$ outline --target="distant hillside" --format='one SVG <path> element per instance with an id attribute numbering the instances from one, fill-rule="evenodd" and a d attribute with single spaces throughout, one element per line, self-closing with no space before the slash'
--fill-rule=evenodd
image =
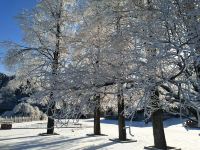
<path id="1" fill-rule="evenodd" d="M 0 90 L 3 86 L 4 88 L 8 83 L 9 81 L 14 79 L 16 77 L 14 76 L 7 76 L 6 74 L 0 73 Z"/>
<path id="2" fill-rule="evenodd" d="M 14 106 L 16 105 L 15 98 L 9 94 L 6 94 L 9 92 L 11 91 L 6 90 L 6 92 L 2 89 L 4 88 L 8 85 L 9 81 L 13 80 L 16 77 L 12 76 L 9 76 L 5 74 L 1 73 L 0 74 L 0 113 L 4 112 L 5 111 L 13 109 Z M 7 100 L 7 96 L 9 99 L 13 99 L 11 100 Z"/>
<path id="3" fill-rule="evenodd" d="M 16 79 L 15 76 L 9 76 L 5 74 L 1 73 L 0 74 L 0 114 L 2 114 L 6 112 L 10 112 L 13 111 L 14 108 L 22 103 L 26 103 L 26 101 L 25 100 L 29 98 L 35 91 L 36 93 L 36 89 L 34 88 L 29 80 L 20 81 L 14 80 Z M 45 111 L 44 106 L 40 104 L 34 103 L 36 104 L 30 104 L 31 106 L 35 108 L 36 107 L 40 109 L 41 110 Z"/>
<path id="4" fill-rule="evenodd" d="M 11 82 L 12 79 L 14 82 L 15 76 L 9 76 L 5 74 L 1 73 L 0 74 L 0 113 L 4 113 L 3 112 L 12 110 L 17 104 L 19 104 L 21 99 L 25 97 L 28 97 L 32 94 L 28 92 L 27 94 L 26 90 L 30 88 L 31 88 L 30 82 L 28 81 L 23 84 L 21 84 L 17 87 L 12 88 L 8 86 L 9 82 Z"/>

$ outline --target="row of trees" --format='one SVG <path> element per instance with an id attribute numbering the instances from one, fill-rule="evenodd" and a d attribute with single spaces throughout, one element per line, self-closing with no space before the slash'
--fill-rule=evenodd
<path id="1" fill-rule="evenodd" d="M 94 134 L 98 135 L 101 134 L 100 125 L 100 111 L 102 103 L 107 104 L 106 97 L 113 97 L 118 104 L 119 140 L 126 140 L 125 114 L 133 119 L 136 110 L 140 109 L 144 109 L 148 120 L 151 116 L 152 120 L 155 148 L 167 149 L 162 119 L 163 110 L 171 112 L 174 105 L 179 107 L 180 111 L 175 113 L 181 113 L 182 108 L 186 108 L 194 114 L 199 120 L 199 112 L 192 104 L 199 102 L 199 72 L 200 68 L 199 61 L 199 51 L 200 31 L 199 0 L 86 0 L 41 0 L 34 9 L 22 12 L 18 17 L 21 26 L 24 32 L 24 45 L 8 41 L 2 43 L 8 50 L 6 61 L 7 66 L 17 66 L 17 76 L 30 79 L 38 86 L 38 91 L 34 96 L 39 100 L 48 104 L 47 112 L 48 116 L 47 134 L 53 134 L 54 130 L 54 118 L 59 114 L 68 118 L 73 113 L 87 113 L 89 107 L 94 113 Z M 60 106 L 60 112 L 55 111 Z"/>

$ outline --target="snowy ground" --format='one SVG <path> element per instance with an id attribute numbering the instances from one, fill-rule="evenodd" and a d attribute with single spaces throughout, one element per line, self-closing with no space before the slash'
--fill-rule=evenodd
<path id="1" fill-rule="evenodd" d="M 107 150 L 140 150 L 144 149 L 144 146 L 153 146 L 153 141 L 151 124 L 146 125 L 142 122 L 135 122 L 132 124 L 131 131 L 136 136 L 132 137 L 130 136 L 127 129 L 128 138 L 133 139 L 137 139 L 137 142 L 129 143 L 119 143 L 108 140 L 113 139 L 118 136 L 118 132 L 117 121 L 110 120 L 106 120 L 102 119 L 101 125 L 103 134 L 107 134 L 109 136 L 91 137 L 85 135 L 94 132 L 92 127 L 93 123 L 91 119 L 86 120 L 81 120 L 82 126 L 77 125 L 78 128 L 74 128 L 74 126 L 71 126 L 63 128 L 57 128 L 55 131 L 61 135 L 49 136 L 38 136 L 39 133 L 43 133 L 46 131 L 45 126 L 46 126 L 45 122 L 38 121 L 26 123 L 18 123 L 14 124 L 12 130 L 0 130 L 0 150 L 23 150 L 27 149 L 34 150 L 90 150 L 102 149 Z M 182 126 L 179 119 L 172 119 L 165 121 L 165 130 L 167 142 L 168 145 L 183 149 L 184 150 L 200 150 L 200 135 L 199 137 L 200 130 L 190 130 L 188 131 L 184 128 Z"/>

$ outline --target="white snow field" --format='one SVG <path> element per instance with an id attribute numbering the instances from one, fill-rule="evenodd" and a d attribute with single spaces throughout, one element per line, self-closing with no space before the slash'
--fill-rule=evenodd
<path id="1" fill-rule="evenodd" d="M 144 149 L 144 146 L 152 146 L 153 144 L 152 128 L 150 123 L 146 125 L 142 122 L 134 122 L 131 127 L 132 134 L 134 134 L 134 137 L 130 136 L 127 129 L 128 138 L 133 139 L 137 139 L 137 142 L 124 143 L 114 142 L 108 139 L 114 139 L 118 137 L 118 129 L 116 120 L 106 120 L 102 119 L 101 124 L 102 134 L 106 134 L 109 136 L 97 136 L 99 137 L 88 136 L 85 134 L 91 134 L 93 131 L 93 119 L 87 119 L 85 120 L 79 120 L 82 126 L 78 125 L 74 126 L 70 125 L 68 127 L 58 128 L 55 129 L 55 132 L 60 134 L 59 135 L 49 136 L 38 136 L 38 134 L 46 132 L 46 125 L 44 121 L 39 121 L 24 123 L 15 123 L 12 130 L 0 130 L 0 150 L 95 150 L 99 149 L 108 150 L 140 150 Z M 165 126 L 165 130 L 167 142 L 168 146 L 172 146 L 184 150 L 200 150 L 200 135 L 199 137 L 200 130 L 197 129 L 189 130 L 188 131 L 184 128 L 182 126 L 179 119 L 170 119 L 164 122 Z"/>

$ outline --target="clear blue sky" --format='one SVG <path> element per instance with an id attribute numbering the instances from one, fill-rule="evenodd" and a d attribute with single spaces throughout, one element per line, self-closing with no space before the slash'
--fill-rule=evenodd
<path id="1" fill-rule="evenodd" d="M 19 27 L 18 23 L 15 18 L 23 9 L 30 9 L 34 7 L 38 1 L 39 0 L 0 0 L 0 41 L 9 40 L 15 41 L 16 42 L 20 42 L 22 38 L 22 33 Z M 6 73 L 7 71 L 5 67 L 0 60 L 0 72 L 2 72 Z M 0 58 L 3 57 L 6 52 L 3 48 L 0 47 Z"/>

